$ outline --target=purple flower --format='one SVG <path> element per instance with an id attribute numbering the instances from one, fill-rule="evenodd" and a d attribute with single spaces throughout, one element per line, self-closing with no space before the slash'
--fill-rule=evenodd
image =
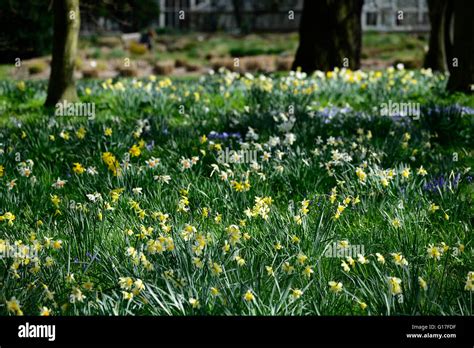
<path id="1" fill-rule="evenodd" d="M 474 115 L 474 109 L 470 108 L 471 107 L 464 106 L 457 104 L 452 104 L 454 105 L 446 106 L 437 106 L 431 107 L 427 110 L 427 114 L 430 115 L 433 113 L 443 114 L 446 113 L 459 113 L 462 115 L 466 114 L 469 115 Z"/>
<path id="2" fill-rule="evenodd" d="M 231 133 L 225 132 L 219 133 L 215 131 L 211 131 L 208 135 L 207 137 L 212 140 L 213 139 L 217 139 L 224 140 L 229 138 L 233 138 L 240 139 L 242 138 L 241 134 L 237 132 Z"/>
<path id="3" fill-rule="evenodd" d="M 457 173 L 454 177 L 446 179 L 443 175 L 439 176 L 428 182 L 424 185 L 423 189 L 427 191 L 433 192 L 437 192 L 438 190 L 442 190 L 448 187 L 450 187 L 454 189 L 459 185 L 459 182 L 461 177 L 460 173 Z"/>
<path id="4" fill-rule="evenodd" d="M 154 148 L 155 144 L 154 140 L 153 140 L 148 144 L 146 146 L 147 150 L 150 151 Z"/>

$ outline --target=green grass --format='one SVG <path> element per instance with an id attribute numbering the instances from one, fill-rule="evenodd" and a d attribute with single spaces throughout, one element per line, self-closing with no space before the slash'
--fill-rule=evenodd
<path id="1" fill-rule="evenodd" d="M 54 110 L 43 109 L 46 82 L 26 82 L 25 87 L 9 80 L 0 82 L 0 105 L 3 109 L 0 132 L 0 240 L 0 247 L 12 243 L 39 249 L 38 258 L 21 255 L 0 259 L 0 314 L 20 314 L 17 303 L 24 314 L 36 315 L 47 309 L 54 315 L 255 315 L 473 315 L 471 281 L 466 280 L 474 267 L 472 253 L 473 190 L 472 177 L 472 109 L 460 110 L 460 105 L 474 107 L 472 97 L 444 93 L 445 77 L 424 72 L 391 69 L 378 73 L 336 71 L 333 77 L 319 76 L 308 78 L 284 74 L 252 79 L 228 73 L 189 79 L 82 81 L 77 85 L 81 103 L 95 103 L 96 118 L 54 116 Z M 379 116 L 381 102 L 419 102 L 422 110 L 420 118 Z M 218 163 L 219 148 L 245 149 L 257 149 L 257 163 Z M 343 261 L 350 265 L 351 259 L 327 256 L 327 249 L 343 240 L 363 249 L 364 259 L 352 253 L 354 262 L 347 273 L 341 265 Z M 60 178 L 67 181 L 62 189 L 51 186 Z M 75 162 L 90 172 L 73 171 Z M 439 253 L 439 260 L 429 256 L 428 248 Z M 341 282 L 342 288 L 329 286 L 330 281 Z M 420 287 L 419 277 L 426 281 L 427 289 Z M 388 280 L 401 281 L 400 290 Z M 161 159 L 152 167 L 146 160 Z M 377 253 L 385 257 L 385 264 L 378 261 Z M 238 133 L 240 138 L 222 134 Z M 169 184 L 161 179 L 169 174 Z"/>

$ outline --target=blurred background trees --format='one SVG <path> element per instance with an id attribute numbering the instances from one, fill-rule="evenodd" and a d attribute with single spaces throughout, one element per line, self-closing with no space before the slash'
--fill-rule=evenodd
<path id="1" fill-rule="evenodd" d="M 17 57 L 28 58 L 45 54 L 51 52 L 53 29 L 53 19 L 50 1 L 40 0 L 31 0 L 27 1 L 19 0 L 4 0 L 0 2 L 0 60 L 2 63 L 11 62 Z"/>
<path id="2" fill-rule="evenodd" d="M 12 62 L 17 56 L 25 59 L 51 53 L 53 38 L 53 0 L 1 0 L 0 5 L 0 63 Z M 84 23 L 97 23 L 109 19 L 117 26 L 117 30 L 124 32 L 135 32 L 147 27 L 150 23 L 159 17 L 159 3 L 155 0 L 81 0 L 80 7 Z M 101 25 L 96 25 L 97 34 L 100 35 Z"/>

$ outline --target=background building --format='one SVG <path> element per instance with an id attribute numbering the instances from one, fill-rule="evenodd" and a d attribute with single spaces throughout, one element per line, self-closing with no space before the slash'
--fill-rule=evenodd
<path id="1" fill-rule="evenodd" d="M 161 11 L 157 25 L 162 28 L 189 29 L 201 31 L 230 30 L 238 29 L 236 12 L 233 0 L 158 0 Z M 429 31 L 429 25 L 428 10 L 426 0 L 366 0 L 363 7 L 362 20 L 364 30 L 385 31 Z M 248 31 L 293 31 L 298 30 L 299 22 L 304 0 L 242 0 L 240 9 L 241 23 L 241 29 Z M 178 18 L 181 10 L 184 15 L 184 19 Z M 293 20 L 289 20 L 290 11 L 293 11 Z M 403 16 L 403 20 L 398 20 L 399 16 Z"/>

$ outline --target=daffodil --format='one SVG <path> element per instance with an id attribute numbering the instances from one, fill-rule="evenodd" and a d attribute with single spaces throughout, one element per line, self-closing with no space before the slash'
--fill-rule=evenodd
<path id="1" fill-rule="evenodd" d="M 140 156 L 141 152 L 140 147 L 135 144 L 129 149 L 129 152 L 132 157 L 136 157 Z"/>
<path id="2" fill-rule="evenodd" d="M 465 286 L 465 290 L 468 291 L 474 292 L 474 273 L 473 271 L 469 271 L 467 277 Z"/>
<path id="3" fill-rule="evenodd" d="M 420 288 L 424 290 L 425 292 L 428 288 L 428 287 L 426 282 L 422 277 L 418 277 L 418 281 Z"/>
<path id="4" fill-rule="evenodd" d="M 51 309 L 50 309 L 47 307 L 43 306 L 40 310 L 40 316 L 50 316 L 51 314 Z"/>
<path id="5" fill-rule="evenodd" d="M 389 277 L 388 280 L 389 284 L 389 288 L 392 295 L 397 295 L 402 293 L 402 289 L 401 285 L 402 281 L 400 278 L 394 277 Z"/>
<path id="6" fill-rule="evenodd" d="M 350 268 L 348 264 L 344 261 L 341 261 L 341 266 L 345 273 L 346 272 L 350 272 Z"/>
<path id="7" fill-rule="evenodd" d="M 393 260 L 396 265 L 403 266 L 407 266 L 408 264 L 408 262 L 401 253 L 392 253 Z"/>
<path id="8" fill-rule="evenodd" d="M 304 265 L 304 264 L 308 258 L 307 256 L 301 253 L 297 255 L 297 261 L 300 265 Z"/>
<path id="9" fill-rule="evenodd" d="M 382 264 L 385 264 L 385 260 L 384 256 L 379 253 L 376 253 L 377 261 Z"/>
<path id="10" fill-rule="evenodd" d="M 132 300 L 134 296 L 132 292 L 124 291 L 122 291 L 122 295 L 124 300 L 130 301 Z"/>
<path id="11" fill-rule="evenodd" d="M 421 176 L 423 176 L 427 175 L 427 171 L 422 167 L 424 166 L 420 166 L 417 171 L 417 174 Z"/>
<path id="12" fill-rule="evenodd" d="M 59 202 L 60 204 L 61 200 L 57 195 L 51 195 L 51 201 L 55 207 L 59 207 Z"/>
<path id="13" fill-rule="evenodd" d="M 129 277 L 121 277 L 120 276 L 119 281 L 120 288 L 125 289 L 131 289 L 133 285 L 133 279 Z"/>
<path id="14" fill-rule="evenodd" d="M 329 284 L 330 291 L 334 293 L 338 293 L 342 291 L 343 289 L 343 284 L 341 282 L 331 281 L 327 284 Z"/>
<path id="15" fill-rule="evenodd" d="M 222 266 L 215 262 L 214 261 L 211 265 L 211 273 L 216 276 L 223 272 L 223 270 Z"/>
<path id="16" fill-rule="evenodd" d="M 247 290 L 247 291 L 244 295 L 244 299 L 246 302 L 250 302 L 255 300 L 255 297 L 251 290 Z"/>
<path id="17" fill-rule="evenodd" d="M 397 228 L 401 227 L 401 223 L 399 219 L 397 218 L 396 218 L 392 220 L 391 223 L 393 227 Z"/>
<path id="18" fill-rule="evenodd" d="M 220 295 L 220 293 L 219 289 L 215 287 L 211 287 L 210 289 L 211 293 L 212 296 L 216 297 Z"/>
<path id="19" fill-rule="evenodd" d="M 79 175 L 84 173 L 85 169 L 81 164 L 76 162 L 77 163 L 73 163 L 73 170 L 76 174 L 80 174 Z"/>
<path id="20" fill-rule="evenodd" d="M 13 297 L 8 301 L 6 301 L 7 311 L 16 315 L 21 316 L 23 315 L 19 301 L 14 297 Z"/>
<path id="21" fill-rule="evenodd" d="M 364 255 L 360 254 L 358 254 L 358 257 L 357 261 L 361 264 L 368 264 L 369 262 L 369 261 Z"/>
<path id="22" fill-rule="evenodd" d="M 433 203 L 431 203 L 429 209 L 430 212 L 433 213 L 440 209 L 440 207 Z"/>
<path id="23" fill-rule="evenodd" d="M 306 266 L 302 272 L 303 275 L 309 278 L 314 272 L 314 271 L 310 266 Z"/>
<path id="24" fill-rule="evenodd" d="M 364 182 L 366 181 L 367 175 L 361 168 L 357 168 L 356 172 L 357 178 L 358 176 L 359 181 Z"/>
<path id="25" fill-rule="evenodd" d="M 200 304 L 199 300 L 194 298 L 190 298 L 189 301 L 190 305 L 191 303 L 192 308 L 200 308 Z"/>
<path id="26" fill-rule="evenodd" d="M 291 296 L 294 300 L 298 299 L 303 295 L 303 291 L 299 289 L 292 289 Z"/>
<path id="27" fill-rule="evenodd" d="M 440 260 L 440 258 L 442 254 L 442 249 L 432 244 L 430 244 L 427 249 L 428 256 L 436 260 Z"/>
<path id="28" fill-rule="evenodd" d="M 408 177 L 409 179 L 410 173 L 411 175 L 410 168 L 406 167 L 408 168 L 404 168 L 401 173 L 402 177 L 407 179 Z"/>

